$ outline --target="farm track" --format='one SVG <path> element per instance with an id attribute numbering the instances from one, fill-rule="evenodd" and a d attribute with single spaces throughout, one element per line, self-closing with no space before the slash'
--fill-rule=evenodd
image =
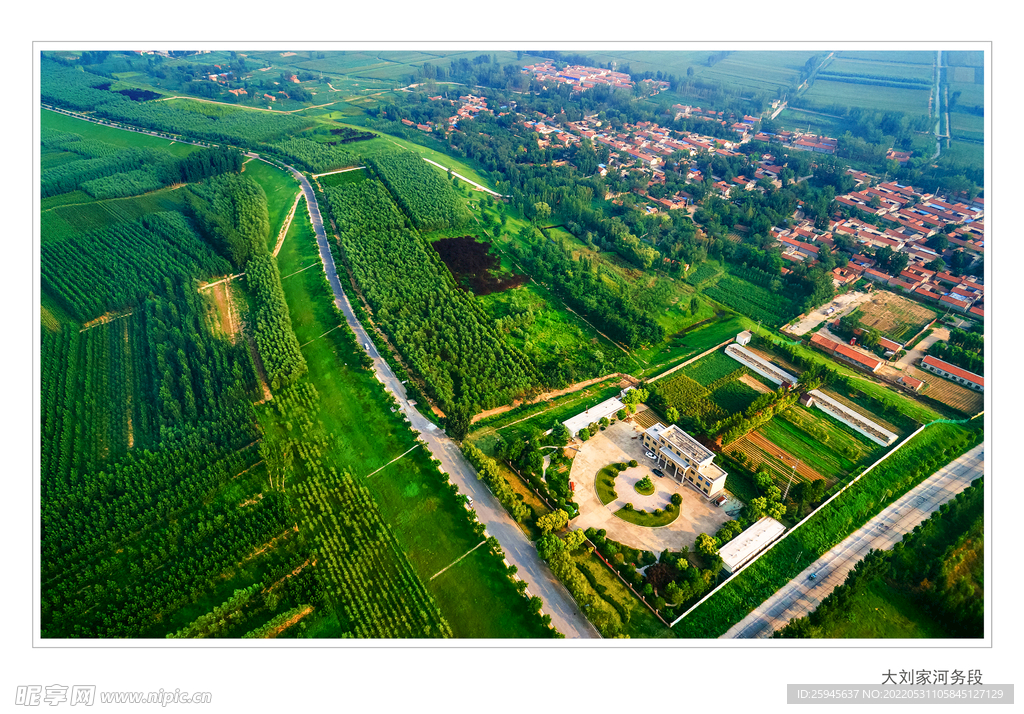
<path id="1" fill-rule="evenodd" d="M 598 383 L 615 377 L 626 378 L 624 374 L 615 372 L 599 377 L 579 382 L 563 389 L 543 393 L 527 402 L 520 402 L 502 406 L 479 413 L 471 419 L 471 424 L 492 416 L 506 412 L 523 404 L 535 404 L 572 393 L 581 390 Z"/>
<path id="2" fill-rule="evenodd" d="M 301 189 L 297 194 L 290 210 L 280 230 L 275 247 L 271 254 L 276 258 L 280 252 L 294 216 L 298 204 L 303 194 Z"/>

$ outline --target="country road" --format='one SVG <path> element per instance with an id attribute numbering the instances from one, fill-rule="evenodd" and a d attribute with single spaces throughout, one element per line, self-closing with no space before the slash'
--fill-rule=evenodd
<path id="1" fill-rule="evenodd" d="M 888 550 L 945 503 L 967 488 L 973 480 L 984 475 L 984 445 L 981 444 L 961 456 L 906 493 L 882 512 L 821 557 L 725 633 L 721 639 L 768 638 L 791 620 L 809 614 L 838 586 L 842 584 L 851 570 L 871 549 Z"/>
<path id="2" fill-rule="evenodd" d="M 441 430 L 410 405 L 403 385 L 380 355 L 371 338 L 356 317 L 339 281 L 315 193 L 307 178 L 293 167 L 268 160 L 253 152 L 246 152 L 246 156 L 289 170 L 301 185 L 311 222 L 314 229 L 324 270 L 335 297 L 335 301 L 360 344 L 367 345 L 377 378 L 398 400 L 401 409 L 430 450 L 461 491 L 472 498 L 479 521 L 485 525 L 488 533 L 499 541 L 509 562 L 517 567 L 519 577 L 528 582 L 531 594 L 539 596 L 543 601 L 543 612 L 551 617 L 552 624 L 567 638 L 601 638 L 600 634 L 582 613 L 569 593 L 540 558 L 534 546 L 477 475 L 456 444 Z M 165 138 L 163 134 L 112 123 L 43 105 L 47 109 L 87 121 L 129 131 Z M 200 146 L 204 145 L 175 137 L 174 141 Z"/>
<path id="3" fill-rule="evenodd" d="M 474 469 L 463 456 L 459 448 L 446 434 L 409 404 L 405 388 L 381 356 L 372 339 L 356 317 L 340 283 L 328 242 L 317 200 L 312 187 L 306 177 L 293 168 L 288 167 L 302 186 L 325 272 L 339 308 L 360 344 L 364 345 L 373 361 L 374 370 L 379 380 L 398 400 L 401 409 L 430 450 L 462 492 L 471 497 L 479 520 L 487 527 L 488 534 L 497 538 L 505 552 L 507 560 L 518 568 L 518 574 L 530 584 L 530 591 L 544 600 L 543 612 L 551 616 L 552 624 L 568 638 L 600 638 L 598 631 L 583 615 L 569 593 L 540 558 L 532 544 L 486 486 L 478 479 Z"/>

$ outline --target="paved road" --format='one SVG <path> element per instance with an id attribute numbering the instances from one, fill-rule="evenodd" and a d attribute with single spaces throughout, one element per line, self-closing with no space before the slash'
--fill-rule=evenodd
<path id="1" fill-rule="evenodd" d="M 356 317 L 339 281 L 315 194 L 307 178 L 293 168 L 287 167 L 300 183 L 307 200 L 307 207 L 316 236 L 322 262 L 337 304 L 360 344 L 367 346 L 377 377 L 397 398 L 401 408 L 432 453 L 462 492 L 471 497 L 479 520 L 487 527 L 488 535 L 496 537 L 505 552 L 507 560 L 518 567 L 518 575 L 529 583 L 531 594 L 541 597 L 544 602 L 543 611 L 550 616 L 555 627 L 568 638 L 599 638 L 599 633 L 583 615 L 569 593 L 540 558 L 532 544 L 486 486 L 477 477 L 475 471 L 463 456 L 459 448 L 446 434 L 409 404 L 404 386 L 381 357 L 370 336 Z"/>
<path id="2" fill-rule="evenodd" d="M 809 614 L 838 586 L 842 584 L 853 567 L 872 549 L 889 550 L 917 525 L 925 520 L 943 504 L 965 489 L 975 479 L 984 475 L 984 445 L 979 445 L 941 469 L 902 497 L 807 568 L 724 634 L 721 638 L 767 638 L 791 620 Z M 811 573 L 816 573 L 816 580 L 810 580 Z"/>
<path id="3" fill-rule="evenodd" d="M 316 196 L 307 178 L 290 166 L 269 161 L 250 151 L 246 156 L 288 169 L 301 185 L 316 236 L 322 262 L 338 306 L 360 344 L 368 345 L 377 378 L 396 396 L 402 410 L 428 446 L 433 457 L 441 461 L 443 468 L 464 493 L 472 497 L 478 518 L 487 528 L 487 533 L 499 541 L 509 562 L 517 566 L 519 576 L 530 584 L 531 594 L 539 596 L 544 601 L 543 612 L 551 616 L 552 624 L 567 638 L 600 638 L 600 634 L 582 613 L 569 593 L 540 558 L 532 544 L 486 486 L 477 477 L 475 471 L 462 455 L 460 450 L 444 433 L 409 404 L 404 387 L 378 352 L 372 340 L 356 317 L 341 286 L 330 250 Z M 118 125 L 53 108 L 53 110 L 73 117 L 130 131 L 166 138 L 159 133 Z M 180 143 L 200 144 L 175 138 Z"/>
<path id="4" fill-rule="evenodd" d="M 904 369 L 919 362 L 927 353 L 928 349 L 936 342 L 942 340 L 948 340 L 950 335 L 947 327 L 935 325 L 931 334 L 923 338 L 914 348 L 908 351 L 904 357 L 899 360 L 896 364 L 900 369 Z"/>

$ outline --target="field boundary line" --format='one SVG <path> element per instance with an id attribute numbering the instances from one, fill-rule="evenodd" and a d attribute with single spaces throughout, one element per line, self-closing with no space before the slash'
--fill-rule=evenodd
<path id="1" fill-rule="evenodd" d="M 457 559 L 444 568 L 433 575 L 428 581 L 428 583 L 458 563 L 487 542 L 485 539 L 472 548 Z"/>
<path id="2" fill-rule="evenodd" d="M 285 276 L 282 276 L 281 280 L 291 277 L 295 275 L 311 268 L 321 263 L 318 261 L 306 267 Z"/>
<path id="3" fill-rule="evenodd" d="M 343 324 L 340 324 L 326 331 L 317 337 L 301 345 L 300 344 L 300 349 L 306 346 L 328 334 L 333 331 L 343 326 Z"/>
<path id="4" fill-rule="evenodd" d="M 832 495 L 765 549 L 735 572 L 728 578 L 674 620 L 669 627 L 673 627 L 690 613 L 723 588 L 737 576 L 773 549 L 849 488 L 880 464 L 908 443 L 929 426 L 939 423 L 966 423 L 976 417 L 962 420 L 937 420 L 921 426 L 910 435 Z"/>
<path id="5" fill-rule="evenodd" d="M 367 474 L 366 479 L 374 475 L 388 466 L 393 463 L 401 459 L 409 453 L 419 447 L 421 445 L 418 443 L 412 447 L 408 450 L 402 454 L 388 462 L 369 474 Z"/>
<path id="6" fill-rule="evenodd" d="M 648 379 L 647 382 L 649 384 L 662 378 L 697 361 L 734 341 L 734 336 L 724 342 L 711 348 L 706 351 L 675 366 L 655 376 Z"/>

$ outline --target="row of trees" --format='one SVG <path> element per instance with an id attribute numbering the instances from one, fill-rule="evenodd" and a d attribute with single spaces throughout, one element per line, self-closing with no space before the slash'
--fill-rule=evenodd
<path id="1" fill-rule="evenodd" d="M 382 183 L 372 178 L 361 182 L 325 189 L 326 201 L 340 233 L 344 264 L 351 272 L 374 313 L 374 319 L 388 335 L 408 365 L 424 380 L 428 393 L 448 415 L 460 410 L 468 423 L 467 414 L 505 404 L 539 383 L 539 375 L 527 356 L 510 345 L 488 315 L 474 299 L 456 286 L 450 272 L 414 229 L 405 227 L 406 221 Z"/>
<path id="2" fill-rule="evenodd" d="M 982 562 L 983 558 L 983 483 L 979 479 L 919 525 L 890 551 L 873 550 L 853 568 L 842 585 L 837 588 L 808 616 L 791 620 L 785 627 L 774 634 L 776 638 L 828 637 L 845 628 L 852 607 L 872 583 L 894 589 L 923 609 L 948 638 L 979 638 L 984 635 Z"/>
<path id="3" fill-rule="evenodd" d="M 293 383 L 307 372 L 307 367 L 291 325 L 289 309 L 281 285 L 279 270 L 267 247 L 269 223 L 266 195 L 261 186 L 245 174 L 226 174 L 199 185 L 190 186 L 189 209 L 210 241 L 229 256 L 238 269 L 245 271 L 247 284 L 253 297 L 252 334 L 263 361 L 271 388 L 276 389 Z"/>
<path id="4" fill-rule="evenodd" d="M 125 309 L 153 290 L 163 288 L 165 277 L 176 283 L 227 272 L 228 264 L 207 247 L 179 212 L 164 212 L 147 215 L 136 221 L 121 223 L 81 234 L 74 239 L 43 243 L 41 247 L 41 279 L 44 290 L 64 307 L 68 313 L 83 322 L 106 312 Z"/>
<path id="5" fill-rule="evenodd" d="M 470 217 L 453 188 L 451 180 L 447 179 L 413 152 L 397 151 L 383 153 L 367 158 L 367 162 L 392 194 L 399 205 L 412 220 L 414 225 L 421 230 L 456 228 L 466 223 Z"/>

